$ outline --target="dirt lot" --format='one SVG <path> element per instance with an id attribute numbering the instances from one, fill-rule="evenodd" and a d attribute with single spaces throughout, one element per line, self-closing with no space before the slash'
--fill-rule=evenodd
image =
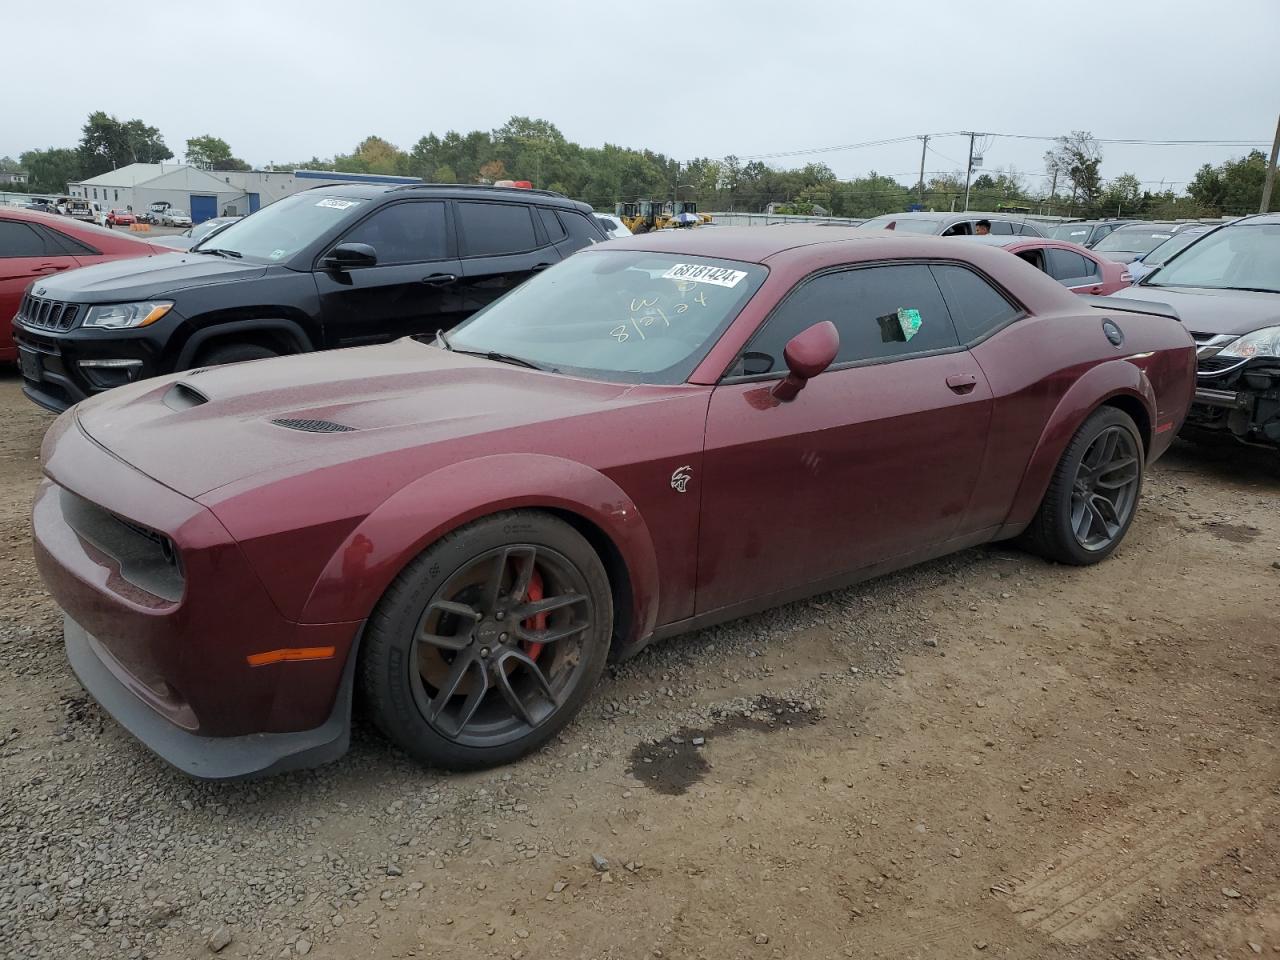
<path id="1" fill-rule="evenodd" d="M 1153 469 L 1139 517 L 1124 548 L 1109 563 L 1083 571 L 1049 565 L 1004 547 L 975 550 L 878 582 L 665 644 L 610 672 L 579 720 L 544 753 L 501 771 L 459 777 L 417 770 L 361 727 L 350 756 L 328 768 L 250 784 L 202 785 L 177 776 L 131 741 L 83 695 L 63 661 L 57 616 L 33 572 L 26 517 L 45 417 L 23 401 L 11 374 L 0 385 L 0 957 L 31 957 L 221 957 L 774 958 L 1132 958 L 1280 956 L 1280 471 L 1277 458 L 1242 450 L 1213 454 L 1182 445 Z"/>

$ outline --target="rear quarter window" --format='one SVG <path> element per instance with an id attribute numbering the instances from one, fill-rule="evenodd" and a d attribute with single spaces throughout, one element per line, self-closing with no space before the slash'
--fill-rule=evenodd
<path id="1" fill-rule="evenodd" d="M 935 264 L 931 268 L 944 297 L 961 342 L 968 343 L 981 339 L 1020 316 L 1022 311 L 1012 303 L 986 279 L 969 268 L 950 264 Z"/>

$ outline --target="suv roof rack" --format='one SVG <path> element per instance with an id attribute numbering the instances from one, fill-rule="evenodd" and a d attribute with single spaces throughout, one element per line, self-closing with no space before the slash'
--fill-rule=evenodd
<path id="1" fill-rule="evenodd" d="M 423 182 L 396 186 L 392 190 L 411 190 L 426 187 L 439 187 L 457 189 L 477 190 L 512 191 L 524 194 L 532 194 L 565 199 L 569 199 L 565 194 L 545 189 L 507 186 L 501 186 L 490 184 L 461 184 L 427 183 Z"/>

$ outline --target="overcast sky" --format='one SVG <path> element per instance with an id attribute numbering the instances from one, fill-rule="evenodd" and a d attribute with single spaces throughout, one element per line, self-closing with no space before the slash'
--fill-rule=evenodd
<path id="1" fill-rule="evenodd" d="M 184 3 L 173 0 L 46 0 L 5 9 L 3 61 L 7 92 L 0 107 L 0 155 L 76 143 L 87 114 L 95 109 L 158 126 L 179 158 L 188 137 L 210 133 L 229 141 L 235 153 L 255 165 L 343 153 L 371 133 L 409 149 L 424 133 L 496 128 L 514 114 L 550 119 L 571 141 L 653 148 L 679 158 L 765 155 L 960 129 L 1039 136 L 1086 128 L 1102 139 L 1247 140 L 1269 145 L 1280 109 L 1279 0 L 1074 0 L 1069 4 L 1000 0 L 915 0 L 909 3 L 796 0 L 646 0 L 642 3 L 560 0 L 441 5 L 403 0 Z M 1248 147 L 1106 145 L 1102 173 L 1108 178 L 1130 170 L 1146 181 L 1184 186 L 1201 164 L 1243 154 Z M 920 158 L 919 141 L 769 160 L 787 166 L 820 159 L 846 179 L 873 169 L 913 183 Z M 986 145 L 985 168 L 1014 165 L 1038 185 L 1046 142 L 996 136 Z M 954 136 L 932 140 L 927 170 L 962 170 L 968 140 Z"/>

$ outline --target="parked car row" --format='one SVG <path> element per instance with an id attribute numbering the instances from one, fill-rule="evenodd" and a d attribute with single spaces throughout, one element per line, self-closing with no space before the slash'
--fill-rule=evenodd
<path id="1" fill-rule="evenodd" d="M 59 419 L 48 434 L 33 520 L 37 566 L 64 616 L 67 657 L 84 686 L 135 737 L 180 770 L 204 779 L 247 776 L 324 763 L 347 750 L 352 699 L 360 696 L 377 728 L 411 756 L 434 767 L 475 768 L 509 762 L 545 744 L 578 713 L 611 656 L 630 656 L 648 643 L 979 544 L 1014 538 L 1067 565 L 1096 564 L 1117 549 L 1135 518 L 1146 468 L 1173 442 L 1195 390 L 1195 344 L 1168 306 L 1075 296 L 1049 276 L 997 247 L 903 232 L 740 228 L 663 231 L 589 246 L 604 235 L 589 210 L 557 196 L 475 189 L 351 187 L 314 190 L 269 206 L 182 254 L 156 259 L 144 285 L 120 262 L 60 278 L 32 295 L 74 302 L 102 321 L 98 338 L 59 333 L 60 359 L 135 356 L 144 364 L 204 309 L 255 317 L 260 303 L 316 303 L 319 335 L 347 344 L 451 324 L 450 313 L 488 307 L 439 336 L 173 374 L 89 398 Z"/>
<path id="2" fill-rule="evenodd" d="M 183 253 L 87 226 L 88 237 L 58 239 L 55 219 L 25 214 L 45 256 L 76 242 L 97 251 L 96 266 L 36 273 L 13 318 L 26 395 L 52 410 L 77 405 L 51 429 L 34 521 L 38 565 L 66 617 L 67 652 L 81 681 L 126 728 L 176 766 L 200 777 L 241 776 L 324 762 L 346 749 L 351 698 L 362 695 L 381 731 L 429 764 L 472 768 L 511 760 L 543 744 L 578 711 L 609 654 L 973 544 L 1017 536 L 1042 554 L 1072 565 L 1101 561 L 1120 544 L 1136 511 L 1145 469 L 1180 432 L 1280 447 L 1280 216 L 1250 217 L 1223 226 L 1116 224 L 1090 249 L 1003 214 L 892 214 L 842 234 L 828 227 L 686 229 L 615 239 L 592 209 L 551 192 L 490 187 L 349 185 L 302 192 L 195 237 Z M 1139 240 L 1124 233 L 1169 234 L 1144 252 L 1152 269 L 1136 287 L 1121 257 Z M 22 237 L 0 217 L 0 258 Z M 133 246 L 110 260 L 109 239 Z"/>
<path id="3" fill-rule="evenodd" d="M 17 310 L 12 329 L 22 358 L 23 388 L 29 399 L 58 411 L 95 393 L 158 374 L 196 367 L 389 340 L 448 329 L 527 279 L 585 246 L 609 239 L 589 206 L 546 191 L 485 187 L 340 185 L 295 194 L 213 232 L 185 252 L 138 264 L 114 263 L 36 282 Z"/>

